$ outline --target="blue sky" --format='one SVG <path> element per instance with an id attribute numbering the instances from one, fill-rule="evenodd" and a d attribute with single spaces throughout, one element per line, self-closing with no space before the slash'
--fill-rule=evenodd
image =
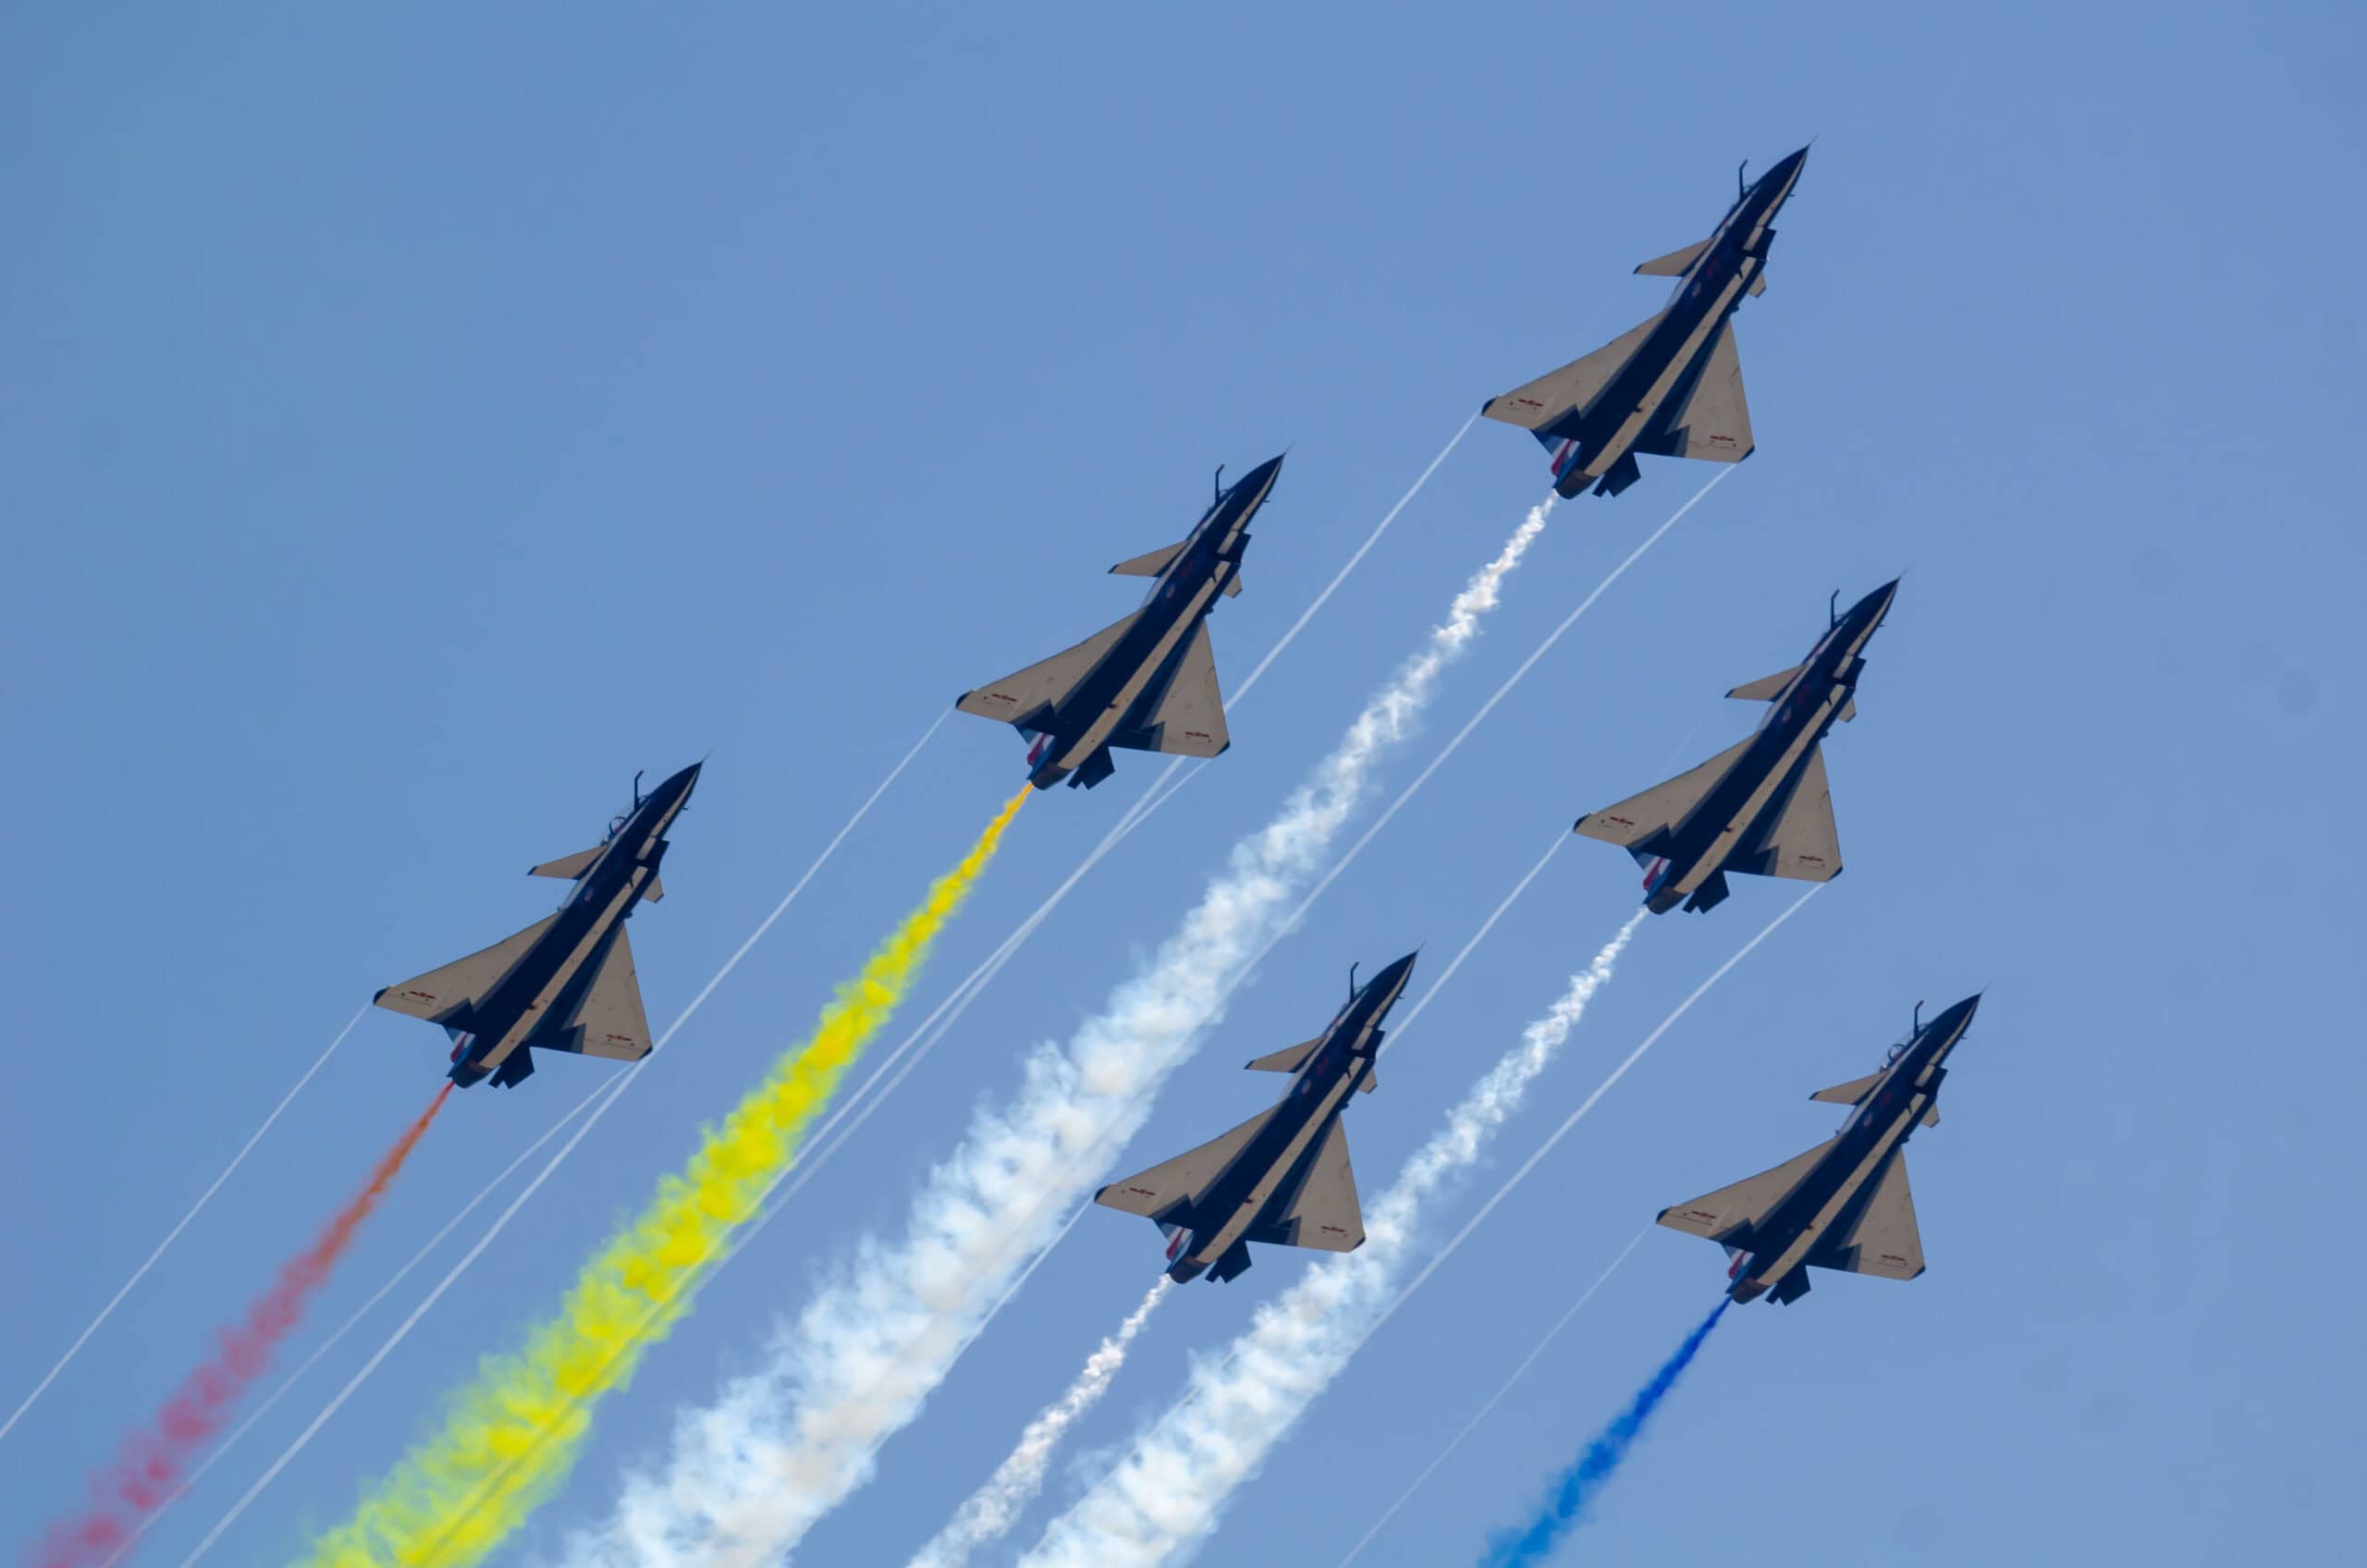
<path id="1" fill-rule="evenodd" d="M 670 1018 L 963 689 L 1054 651 L 1132 606 L 1107 565 L 1181 536 L 1209 472 L 1292 448 L 1247 564 L 1212 624 L 1220 669 L 1237 679 L 1479 401 L 1612 338 L 1658 307 L 1636 263 L 1700 238 L 1753 161 L 1817 138 L 1765 294 L 1738 318 L 1759 452 L 1639 564 L 1358 862 L 1163 1097 L 1128 1168 L 1196 1144 L 1265 1102 L 1233 1065 L 1328 1018 L 1350 961 L 1459 944 L 1560 828 L 1738 736 L 1755 716 L 1719 692 L 1797 661 L 1821 629 L 1825 597 L 1909 573 L 1829 766 L 1849 871 L 1708 998 L 1369 1347 L 1237 1502 L 1212 1549 L 1249 1562 L 1335 1558 L 1624 1244 L 1662 1206 L 1777 1163 L 1837 1120 L 1808 1092 L 1861 1074 L 1910 1007 L 1990 988 L 1914 1173 L 1931 1272 L 1908 1285 L 1821 1279 L 1813 1296 L 1731 1316 L 1573 1553 L 1687 1562 L 2328 1561 L 2355 1540 L 2361 397 L 2354 7 L 2269 5 L 2214 18 L 2144 7 L 18 7 L 0 20 L 0 495 L 9 525 L 2 815 L 16 824 L 1 947 L 18 1042 L 0 1144 L 0 1403 L 11 1406 L 378 986 L 458 956 L 546 913 L 525 865 L 583 848 L 632 775 L 714 752 L 635 947 L 653 1018 Z M 894 1226 L 931 1157 L 1147 953 L 1546 486 L 1523 434 L 1479 426 L 1233 721 L 1234 749 L 1093 876 L 931 1060 L 608 1405 L 585 1463 L 511 1561 L 601 1515 L 621 1466 L 866 1232 Z M 956 720 L 513 1231 L 266 1494 L 222 1550 L 269 1562 L 336 1516 L 431 1415 L 435 1390 L 544 1308 L 580 1258 L 957 852 L 1021 775 L 1006 730 Z M 0 1537 L 28 1542 L 433 1091 L 440 1037 L 392 1014 L 365 1019 L 270 1139 L 10 1439 Z M 1159 1260 L 1147 1226 L 1087 1215 L 923 1417 L 887 1449 L 876 1481 L 810 1537 L 824 1562 L 896 1562 L 935 1528 L 1134 1300 Z M 1656 1232 L 1367 1560 L 1452 1562 L 1477 1554 L 1696 1320 L 1721 1280 L 1715 1252 Z M 1367 1186 L 1539 1012 L 1633 906 L 1628 862 L 1575 842 L 1393 1053 L 1388 1084 L 1350 1119 Z M 324 1298 L 317 1337 L 606 1071 L 558 1060 L 510 1095 L 460 1096 Z M 1652 922 L 1466 1210 L 1686 991 L 1779 908 L 1788 889 L 1748 885 L 1723 909 Z M 1672 463 L 1615 501 L 1571 504 L 1430 721 L 1439 739 L 1706 475 Z M 1003 861 L 948 940 L 925 1003 L 1031 910 L 1156 771 L 1021 818 Z M 1288 1254 L 1232 1286 L 1195 1288 L 1153 1325 L 1049 1504 L 1304 1265 Z M 158 1529 L 146 1561 L 175 1561 L 318 1405 L 300 1390 Z M 331 1357 L 341 1378 L 392 1318 Z"/>

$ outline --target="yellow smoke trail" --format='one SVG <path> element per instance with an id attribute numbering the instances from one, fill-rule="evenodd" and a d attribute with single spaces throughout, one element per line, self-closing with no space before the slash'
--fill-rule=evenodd
<path id="1" fill-rule="evenodd" d="M 906 997 L 937 936 L 981 876 L 1029 790 L 1023 790 L 997 815 L 957 867 L 937 882 L 825 1010 L 811 1038 L 789 1049 L 718 1127 L 709 1129 L 683 1171 L 665 1177 L 653 1202 L 591 1258 L 554 1317 L 533 1329 L 523 1351 L 484 1359 L 475 1380 L 450 1398 L 442 1429 L 420 1443 L 364 1496 L 350 1520 L 316 1540 L 306 1560 L 314 1568 L 395 1564 L 459 1568 L 480 1562 L 558 1487 L 582 1445 L 595 1399 L 629 1380 L 644 1351 L 686 1313 L 699 1272 L 754 1213 L 768 1185 L 793 1162 L 807 1129 L 860 1054 Z"/>

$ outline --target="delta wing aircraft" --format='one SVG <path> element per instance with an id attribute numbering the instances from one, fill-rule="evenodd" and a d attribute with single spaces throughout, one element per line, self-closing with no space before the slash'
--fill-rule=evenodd
<path id="1" fill-rule="evenodd" d="M 1744 296 L 1763 292 L 1765 264 L 1774 233 L 1770 226 L 1799 178 L 1809 150 L 1804 148 L 1780 161 L 1756 182 L 1741 186 L 1736 199 L 1710 238 L 1637 266 L 1637 274 L 1678 278 L 1664 310 L 1601 349 L 1483 405 L 1484 416 L 1528 429 L 1550 452 L 1557 494 L 1570 498 L 1591 487 L 1598 496 L 1617 496 L 1640 476 L 1637 453 L 1739 463 L 1754 447 L 1731 317 Z"/>
<path id="2" fill-rule="evenodd" d="M 1968 1030 L 1981 999 L 1978 994 L 1948 1008 L 1928 1026 L 1919 1021 L 1919 1002 L 1908 1038 L 1891 1047 L 1883 1067 L 1872 1074 L 1818 1092 L 1811 1100 L 1855 1106 L 1836 1136 L 1769 1171 L 1660 1212 L 1658 1224 L 1719 1242 L 1731 1256 L 1728 1294 L 1738 1304 L 1767 1294 L 1773 1303 L 1789 1304 L 1811 1289 L 1807 1268 L 1814 1267 L 1906 1280 L 1920 1276 L 1925 1265 L 1903 1151 L 1916 1125 L 1937 1125 L 1936 1097 L 1946 1071 L 1943 1062 Z"/>
<path id="3" fill-rule="evenodd" d="M 961 695 L 958 710 L 1011 723 L 1029 741 L 1030 782 L 1039 790 L 1062 781 L 1092 789 L 1113 773 L 1112 747 L 1208 758 L 1223 753 L 1231 743 L 1206 619 L 1219 594 L 1238 594 L 1248 525 L 1271 491 L 1283 459 L 1280 456 L 1257 467 L 1229 488 L 1219 478 L 1213 503 L 1184 540 L 1113 566 L 1112 574 L 1156 578 L 1139 610 L 1060 655 Z"/>
<path id="4" fill-rule="evenodd" d="M 1821 743 L 1834 723 L 1855 717 L 1855 689 L 1865 661 L 1861 651 L 1886 615 L 1899 584 L 1895 579 L 1842 613 L 1829 613 L 1829 630 L 1802 664 L 1729 691 L 1729 698 L 1769 702 L 1768 714 L 1753 734 L 1697 767 L 1637 796 L 1578 818 L 1574 832 L 1623 846 L 1644 869 L 1648 906 L 1658 914 L 1682 903 L 1687 911 L 1707 911 L 1728 897 L 1727 872 L 1826 882 L 1843 868 Z"/>
<path id="5" fill-rule="evenodd" d="M 1311 1040 L 1250 1061 L 1248 1070 L 1291 1072 L 1294 1080 L 1275 1107 L 1184 1155 L 1099 1189 L 1097 1204 L 1153 1219 L 1169 1239 L 1167 1274 L 1181 1284 L 1205 1272 L 1212 1281 L 1227 1281 L 1251 1268 L 1250 1242 L 1343 1252 L 1355 1251 L 1365 1236 L 1342 1115 L 1349 1094 L 1375 1088 L 1373 1063 L 1384 1036 L 1380 1023 L 1405 987 L 1417 956 L 1408 953 L 1358 988 L 1351 973 L 1349 999 L 1324 1032 Z"/>
<path id="6" fill-rule="evenodd" d="M 571 879 L 576 885 L 556 913 L 478 953 L 378 991 L 374 1005 L 440 1024 L 453 1040 L 448 1076 L 462 1088 L 490 1077 L 496 1084 L 512 1088 L 534 1072 L 530 1047 L 637 1061 L 653 1047 L 624 923 L 638 903 L 664 897 L 657 872 L 668 842 L 664 834 L 687 802 L 704 764 L 683 769 L 644 796 L 636 775 L 632 809 L 613 820 L 601 845 L 531 868 L 529 875 Z"/>

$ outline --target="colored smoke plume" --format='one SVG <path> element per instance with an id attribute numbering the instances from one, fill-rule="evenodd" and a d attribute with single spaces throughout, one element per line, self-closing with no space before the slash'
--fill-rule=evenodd
<path id="1" fill-rule="evenodd" d="M 284 1265 L 273 1286 L 251 1305 L 243 1322 L 222 1331 L 215 1355 L 188 1378 L 162 1408 L 152 1425 L 129 1436 L 114 1463 L 93 1477 L 93 1504 L 82 1516 L 55 1525 L 34 1556 L 41 1568 L 86 1568 L 111 1559 L 142 1521 L 170 1498 L 190 1463 L 220 1429 L 230 1407 L 268 1367 L 275 1349 L 300 1324 L 305 1307 L 322 1286 L 446 1102 L 453 1086 L 447 1082 L 423 1110 L 378 1160 L 365 1183 L 339 1210 L 308 1248 Z"/>
<path id="2" fill-rule="evenodd" d="M 1595 1496 L 1625 1461 L 1647 1423 L 1688 1366 L 1732 1302 L 1723 1296 L 1714 1308 L 1688 1335 L 1673 1356 L 1651 1378 L 1625 1409 L 1588 1444 L 1578 1458 L 1552 1481 L 1549 1496 L 1527 1524 L 1494 1535 L 1479 1561 L 1481 1568 L 1516 1568 L 1545 1562 L 1581 1520 Z"/>
<path id="3" fill-rule="evenodd" d="M 570 1542 L 566 1560 L 577 1568 L 752 1567 L 779 1561 L 820 1517 L 872 1476 L 880 1446 L 917 1416 L 1028 1260 L 1041 1251 L 1143 1121 L 1159 1089 L 1216 1022 L 1237 978 L 1287 930 L 1332 843 L 1365 800 L 1383 758 L 1415 732 L 1447 668 L 1470 644 L 1545 523 L 1550 500 L 1537 506 L 1452 601 L 1448 617 L 1368 702 L 1336 745 L 1269 822 L 1243 839 L 1144 973 L 1122 985 L 1063 1047 L 1047 1041 L 1027 1057 L 1023 1085 L 1011 1103 L 980 1113 L 959 1145 L 932 1170 L 900 1238 L 863 1241 L 854 1260 L 808 1305 L 755 1370 L 728 1385 L 714 1403 L 679 1415 L 672 1451 L 661 1470 L 628 1475 L 620 1502 L 606 1524 Z"/>
<path id="4" fill-rule="evenodd" d="M 449 1396 L 441 1429 L 412 1448 L 393 1472 L 370 1487 L 349 1520 L 317 1540 L 304 1560 L 315 1568 L 359 1568 L 362 1564 L 456 1565 L 478 1562 L 516 1529 L 568 1473 L 589 1428 L 592 1403 L 629 1380 L 644 1352 L 688 1311 L 695 1284 L 800 1152 L 805 1135 L 855 1061 L 909 994 L 937 937 L 989 864 L 1011 821 L 1032 791 L 1024 790 L 1005 805 L 954 869 L 939 879 L 825 1009 L 814 1035 L 785 1053 L 719 1125 L 708 1131 L 684 1170 L 664 1179 L 648 1207 L 594 1254 L 554 1316 L 530 1329 L 523 1349 L 484 1359 L 474 1380 Z"/>

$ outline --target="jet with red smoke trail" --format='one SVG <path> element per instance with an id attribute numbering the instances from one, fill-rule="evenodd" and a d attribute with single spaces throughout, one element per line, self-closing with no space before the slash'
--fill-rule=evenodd
<path id="1" fill-rule="evenodd" d="M 611 821 L 606 839 L 593 848 L 530 868 L 530 875 L 571 879 L 576 885 L 556 913 L 476 954 L 380 990 L 374 1005 L 438 1023 L 453 1040 L 449 1078 L 464 1088 L 490 1077 L 497 1085 L 513 1087 L 533 1072 L 533 1048 L 632 1061 L 646 1056 L 653 1047 L 625 923 L 637 905 L 664 897 L 657 871 L 669 843 L 664 835 L 686 804 L 704 765 L 696 764 L 672 776 L 644 796 L 635 780 L 633 806 Z"/>
<path id="2" fill-rule="evenodd" d="M 1328 1027 L 1313 1039 L 1249 1061 L 1249 1070 L 1292 1072 L 1293 1081 L 1276 1106 L 1196 1149 L 1102 1188 L 1094 1200 L 1104 1207 L 1152 1218 L 1170 1239 L 1168 1275 L 1181 1284 L 1205 1272 L 1212 1281 L 1228 1281 L 1251 1267 L 1249 1241 L 1347 1253 L 1366 1239 L 1342 1115 L 1351 1094 L 1375 1089 L 1374 1064 L 1384 1036 L 1380 1025 L 1407 985 L 1417 955 L 1407 954 L 1358 987 L 1351 969 L 1349 998 Z"/>
<path id="3" fill-rule="evenodd" d="M 1682 904 L 1689 912 L 1706 912 L 1728 897 L 1728 872 L 1824 882 L 1843 868 L 1821 744 L 1834 724 L 1852 719 L 1865 646 L 1884 619 L 1899 585 L 1895 580 L 1863 597 L 1846 614 L 1829 607 L 1830 628 L 1801 664 L 1729 691 L 1729 698 L 1768 702 L 1768 713 L 1754 734 L 1683 775 L 1576 820 L 1575 833 L 1620 845 L 1643 867 L 1647 906 L 1658 914 Z"/>
<path id="4" fill-rule="evenodd" d="M 1981 998 L 1977 994 L 1945 1010 L 1928 1025 L 1920 1022 L 1919 1002 L 1909 1035 L 1891 1047 L 1877 1072 L 1817 1092 L 1810 1099 L 1855 1107 L 1835 1136 L 1767 1172 L 1661 1211 L 1657 1223 L 1721 1243 L 1731 1256 L 1729 1297 L 1740 1304 L 1767 1293 L 1773 1303 L 1787 1304 L 1809 1291 L 1809 1267 L 1908 1280 L 1924 1271 L 1924 1256 L 1903 1155 L 1915 1127 L 1938 1124 L 1937 1096 L 1947 1071 L 1944 1062 L 1968 1029 Z"/>
<path id="5" fill-rule="evenodd" d="M 1774 217 L 1789 198 L 1809 155 L 1805 147 L 1781 160 L 1756 182 L 1739 184 L 1737 197 L 1710 238 L 1637 266 L 1638 275 L 1674 276 L 1678 281 L 1663 310 L 1607 346 L 1483 405 L 1483 416 L 1527 428 L 1551 453 L 1557 494 L 1571 498 L 1590 488 L 1599 496 L 1616 496 L 1640 477 L 1637 453 L 1735 463 L 1750 456 L 1754 444 L 1731 317 L 1744 297 L 1762 293 Z"/>
<path id="6" fill-rule="evenodd" d="M 1238 594 L 1249 524 L 1270 494 L 1284 459 L 1277 456 L 1224 487 L 1220 467 L 1212 503 L 1184 540 L 1113 566 L 1110 573 L 1157 579 L 1137 611 L 1060 655 L 966 692 L 957 699 L 957 710 L 1010 723 L 1029 741 L 1030 782 L 1039 790 L 1061 782 L 1091 789 L 1114 773 L 1113 747 L 1208 759 L 1229 749 L 1230 738 L 1206 619 L 1219 596 Z"/>

